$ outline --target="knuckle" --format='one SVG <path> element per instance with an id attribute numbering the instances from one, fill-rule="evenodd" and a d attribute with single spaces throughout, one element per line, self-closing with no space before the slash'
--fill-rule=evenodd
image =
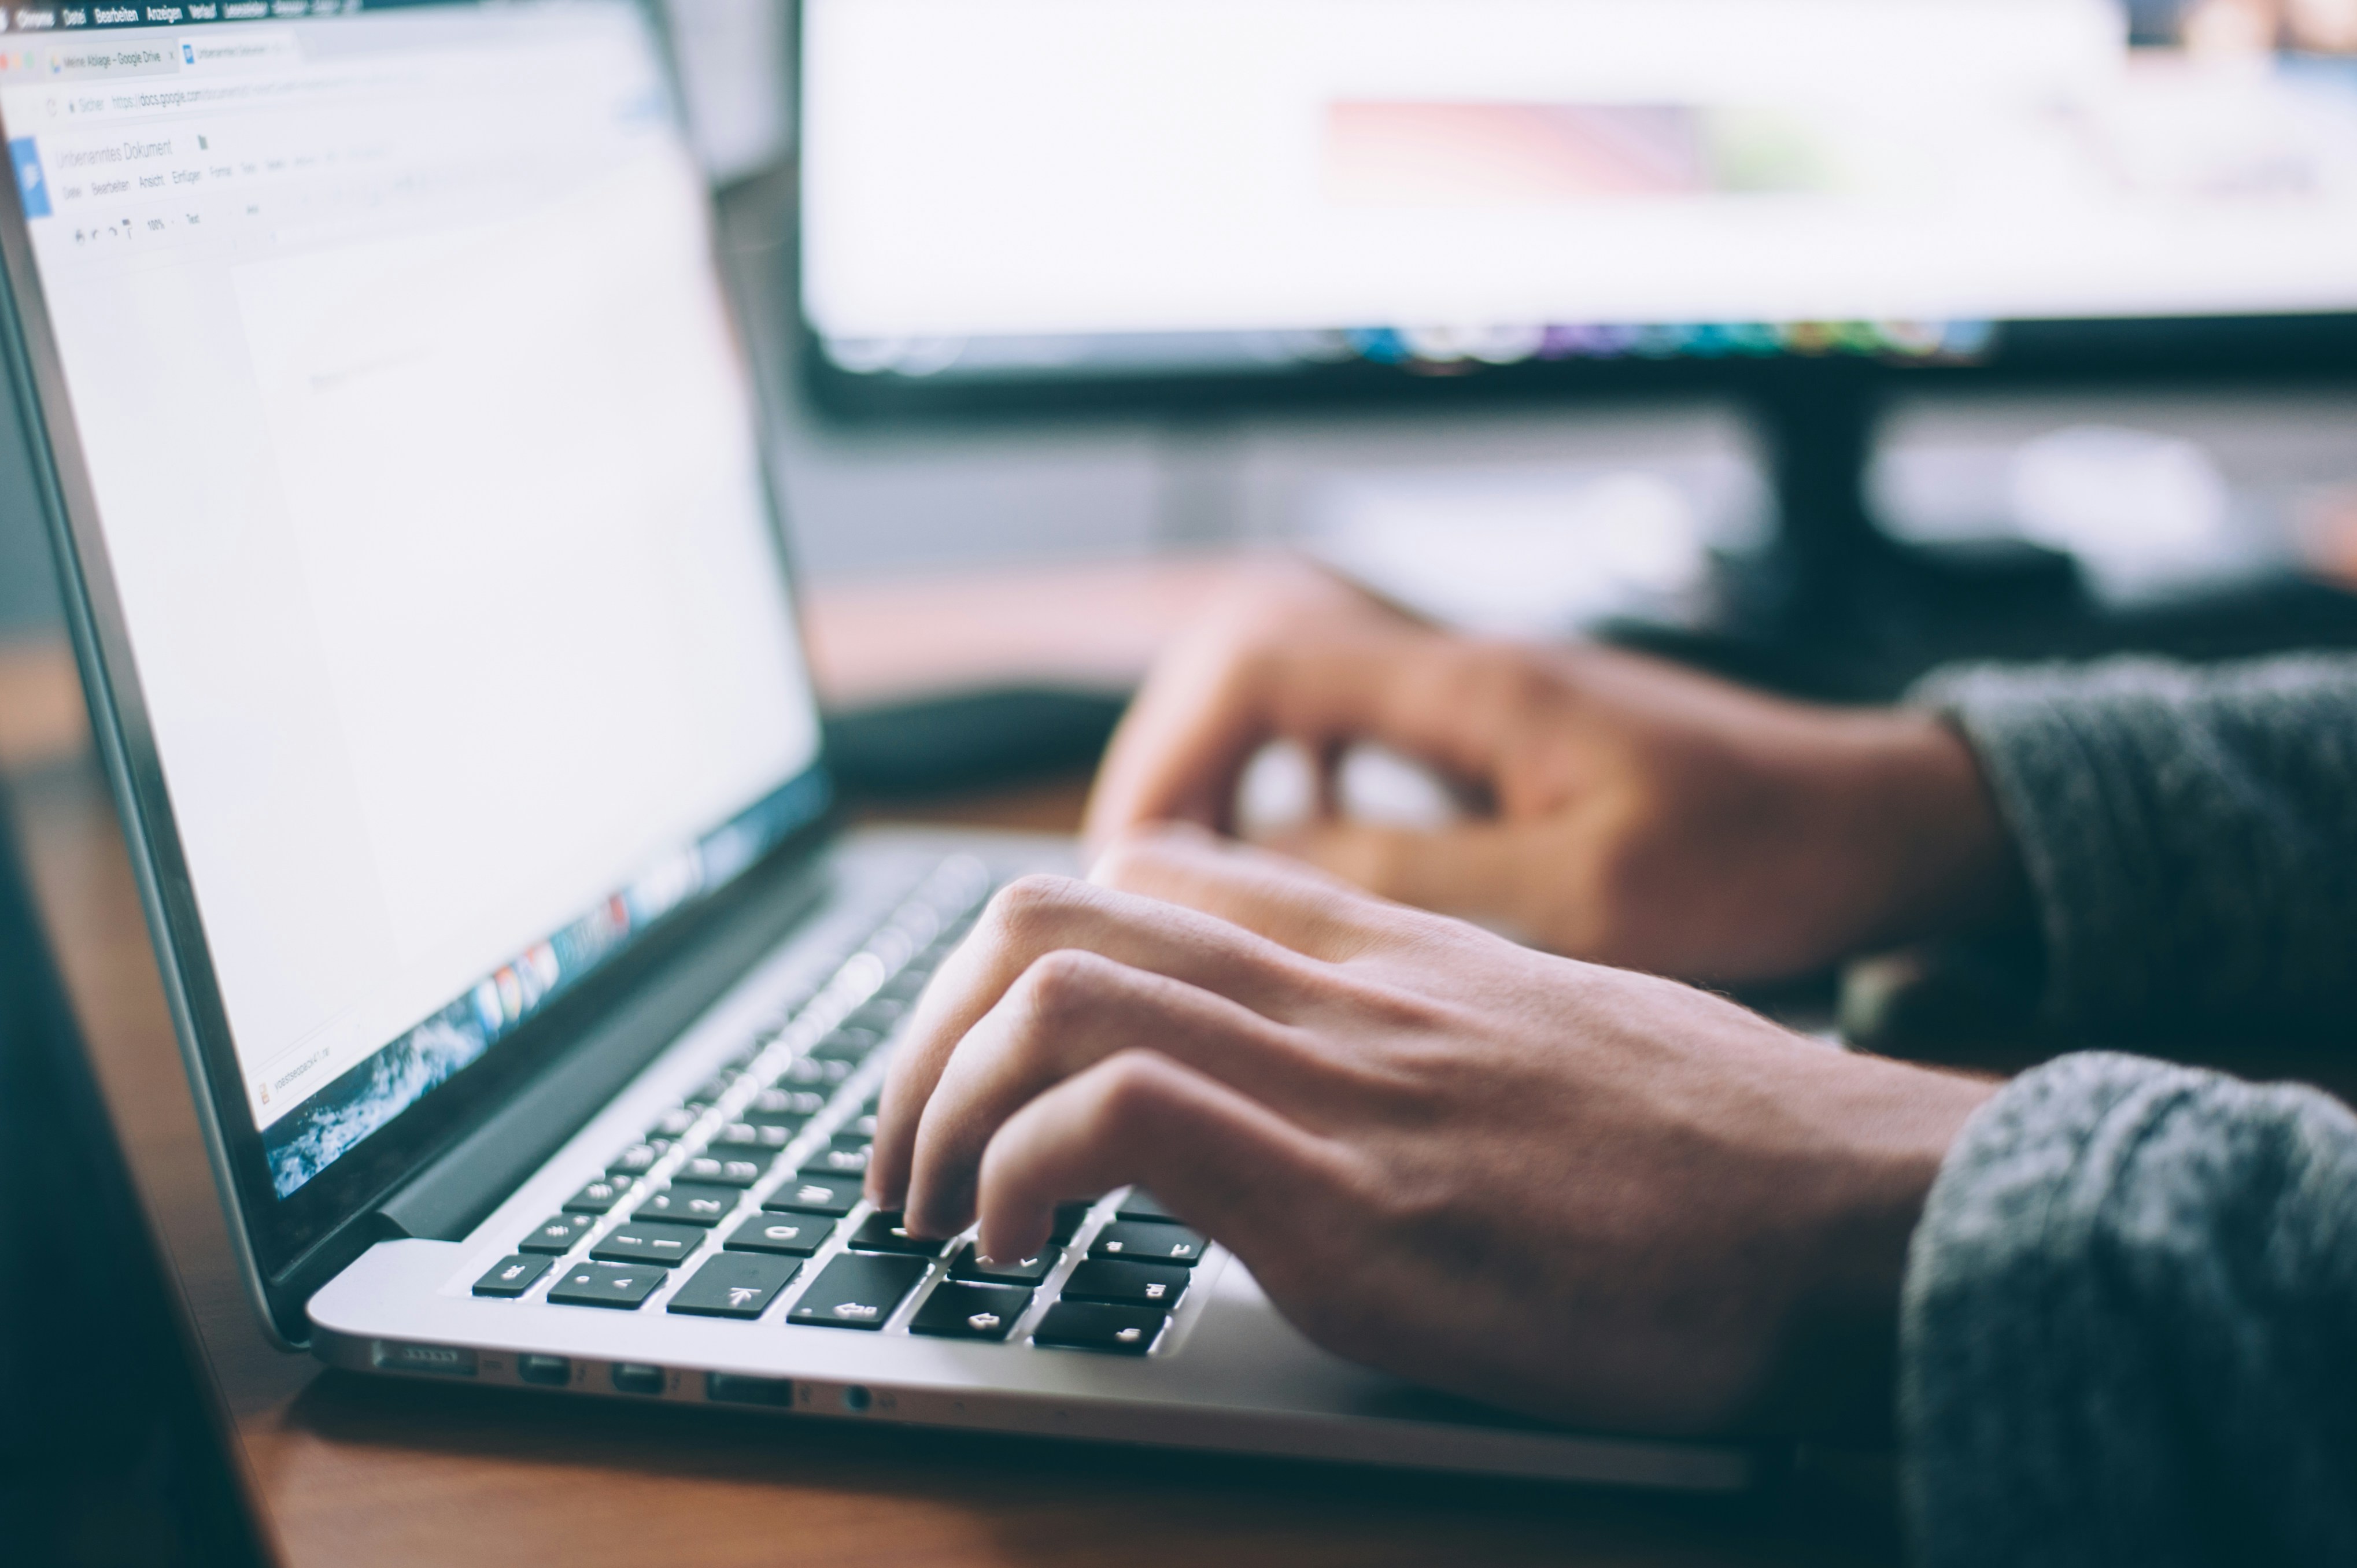
<path id="1" fill-rule="evenodd" d="M 989 906 L 989 919 L 1001 935 L 1017 940 L 1041 930 L 1074 904 L 1077 885 L 1073 879 L 1036 872 L 1013 880 L 994 896 Z"/>
<path id="2" fill-rule="evenodd" d="M 1143 1134 L 1168 1101 L 1168 1080 L 1162 1060 L 1154 1052 L 1134 1047 L 1108 1057 L 1097 1070 L 1095 1101 L 1089 1119 L 1099 1136 L 1127 1143 Z"/>
<path id="3" fill-rule="evenodd" d="M 1063 949 L 1048 952 L 1033 962 L 1019 980 L 1022 1005 L 1034 1026 L 1051 1032 L 1074 1023 L 1103 992 L 1108 961 L 1086 951 Z"/>

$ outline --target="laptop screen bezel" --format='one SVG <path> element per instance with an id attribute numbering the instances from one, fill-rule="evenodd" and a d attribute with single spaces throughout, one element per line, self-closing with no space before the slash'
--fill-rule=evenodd
<path id="1" fill-rule="evenodd" d="M 808 769 L 780 787 L 812 781 L 828 805 L 724 886 L 669 914 L 475 1062 L 413 1104 L 285 1199 L 276 1195 L 242 1077 L 107 553 L 91 482 L 18 189 L 12 179 L 0 204 L 0 259 L 6 273 L 0 316 L 22 433 L 42 501 L 97 741 L 116 795 L 166 991 L 238 1249 L 265 1312 L 283 1331 L 290 1319 L 285 1286 L 332 1239 L 344 1235 L 406 1179 L 505 1103 L 578 1040 L 584 1023 L 648 976 L 695 928 L 725 913 L 731 891 L 766 881 L 783 865 L 802 861 L 834 827 L 834 788 L 823 738 Z M 794 579 L 770 436 L 775 427 L 762 367 L 717 242 L 716 215 L 711 264 L 748 367 L 765 505 L 782 590 L 792 599 Z M 617 0 L 640 16 L 670 81 L 670 119 L 685 140 L 681 97 L 658 14 L 646 0 Z M 314 26 L 342 26 L 347 18 L 322 17 Z"/>

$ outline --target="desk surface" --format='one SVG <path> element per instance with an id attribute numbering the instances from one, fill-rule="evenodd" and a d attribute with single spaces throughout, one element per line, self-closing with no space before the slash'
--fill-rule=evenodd
<path id="1" fill-rule="evenodd" d="M 0 651 L 0 765 L 9 768 L 43 905 L 109 1099 L 196 1307 L 208 1351 L 292 1565 L 560 1563 L 575 1568 L 691 1562 L 704 1568 L 732 1564 L 1200 1564 L 1553 1563 L 1663 1564 L 1889 1562 L 1894 1554 L 1875 1504 L 1728 1504 L 1023 1440 L 801 1424 L 783 1419 L 371 1380 L 272 1350 L 240 1293 L 111 802 L 81 741 L 70 665 L 51 650 Z M 943 807 L 934 818 L 1056 828 L 1076 819 L 1080 779 Z"/>

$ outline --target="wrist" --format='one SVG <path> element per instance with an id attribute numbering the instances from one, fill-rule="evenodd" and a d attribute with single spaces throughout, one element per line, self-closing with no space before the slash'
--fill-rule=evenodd
<path id="1" fill-rule="evenodd" d="M 2019 918 L 2028 907 L 2028 883 L 2016 848 L 1975 755 L 1962 736 L 1937 714 L 1897 709 L 1857 717 L 1860 764 L 1852 792 L 1854 821 L 1865 839 L 1878 875 L 1856 948 L 1870 950 L 1988 929 Z"/>

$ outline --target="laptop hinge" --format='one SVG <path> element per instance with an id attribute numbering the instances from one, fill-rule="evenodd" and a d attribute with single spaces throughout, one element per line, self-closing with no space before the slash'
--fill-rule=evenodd
<path id="1" fill-rule="evenodd" d="M 751 900 L 619 1001 L 574 1047 L 516 1091 L 506 1104 L 424 1167 L 370 1216 L 382 1239 L 398 1237 L 460 1241 L 748 970 L 780 943 L 825 894 L 833 880 L 828 857 L 820 856 Z"/>

